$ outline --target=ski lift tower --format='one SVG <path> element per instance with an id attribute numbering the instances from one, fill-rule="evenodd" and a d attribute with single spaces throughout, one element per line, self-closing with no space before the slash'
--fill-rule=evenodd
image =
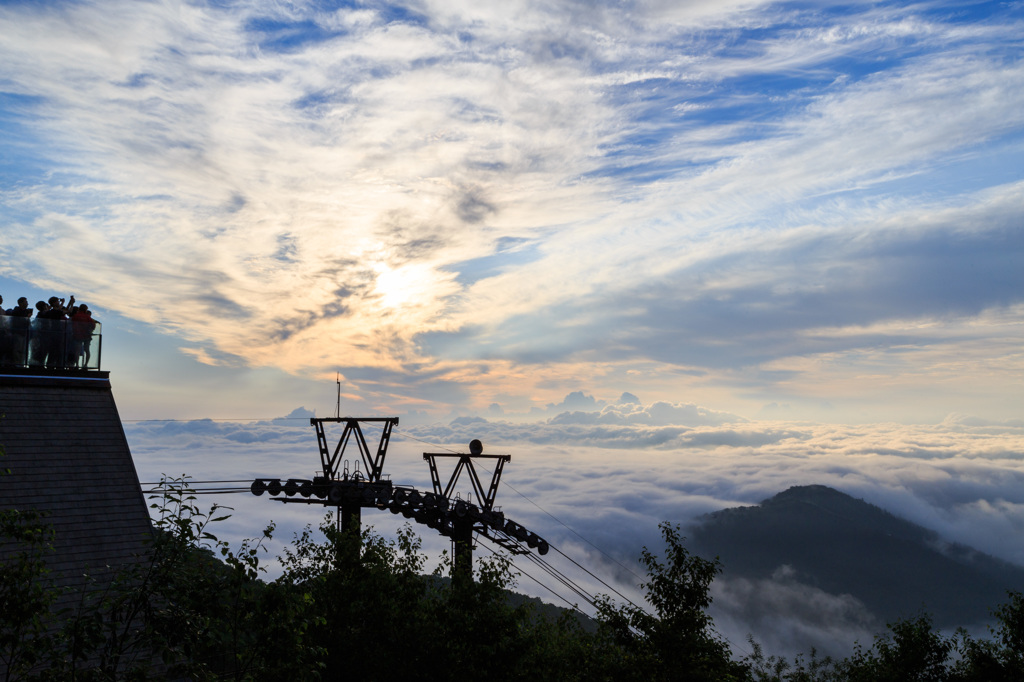
<path id="1" fill-rule="evenodd" d="M 470 454 L 446 453 L 424 453 L 423 457 L 428 463 L 435 495 L 450 499 L 462 472 L 467 471 L 480 507 L 472 505 L 471 501 L 456 500 L 454 504 L 455 515 L 451 516 L 450 535 L 452 541 L 455 576 L 466 577 L 472 575 L 473 532 L 477 527 L 486 532 L 480 521 L 489 521 L 492 514 L 493 503 L 504 465 L 511 460 L 511 455 L 484 455 L 482 441 L 473 439 L 470 444 Z M 485 491 L 473 462 L 482 459 L 494 460 L 494 469 L 489 486 Z M 457 458 L 456 466 L 446 485 L 442 488 L 437 466 L 437 458 Z"/>
<path id="2" fill-rule="evenodd" d="M 433 492 L 422 492 L 411 486 L 397 486 L 382 477 L 384 458 L 397 417 L 375 418 L 334 417 L 309 420 L 316 430 L 321 460 L 321 471 L 312 479 L 255 479 L 250 490 L 256 496 L 269 492 L 273 500 L 284 503 L 320 504 L 326 507 L 338 507 L 338 526 L 346 535 L 359 537 L 362 507 L 371 507 L 402 515 L 437 531 L 453 541 L 454 578 L 472 580 L 472 559 L 474 532 L 513 554 L 526 554 L 531 548 L 542 556 L 550 550 L 547 541 L 492 507 L 504 465 L 511 460 L 511 455 L 484 455 L 481 441 L 471 441 L 469 454 L 449 453 L 424 453 L 423 458 L 429 463 Z M 360 426 L 361 422 L 382 423 L 382 435 L 375 454 L 369 447 Z M 478 504 L 471 497 L 452 496 L 462 472 L 467 472 Z M 342 435 L 333 451 L 328 445 L 324 423 L 344 423 Z M 456 458 L 455 469 L 443 488 L 437 464 L 440 458 Z M 485 488 L 476 468 L 476 462 L 487 459 L 495 464 L 489 485 Z M 360 455 L 352 469 L 340 458 L 351 441 L 355 443 Z M 343 555 L 358 559 L 358 544 L 338 554 Z"/>
<path id="3" fill-rule="evenodd" d="M 376 506 L 378 499 L 390 497 L 392 485 L 390 481 L 382 480 L 383 465 L 393 429 L 399 422 L 399 417 L 358 418 L 334 417 L 330 418 L 311 418 L 310 422 L 316 430 L 321 462 L 321 475 L 314 478 L 312 484 L 314 490 L 325 490 L 330 502 L 337 504 L 339 509 L 338 519 L 339 527 L 343 532 L 359 534 L 361 530 L 361 510 L 363 506 Z M 360 422 L 382 423 L 382 433 L 376 452 L 372 454 L 360 426 Z M 324 428 L 324 422 L 341 423 L 345 425 L 337 445 L 333 451 L 329 448 Z M 360 456 L 351 471 L 347 462 L 342 466 L 341 457 L 350 441 L 354 441 Z M 365 475 L 360 468 L 360 462 L 365 470 Z"/>

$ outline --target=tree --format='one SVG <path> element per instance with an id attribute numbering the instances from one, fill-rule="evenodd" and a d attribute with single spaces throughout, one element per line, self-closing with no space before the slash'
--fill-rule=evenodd
<path id="1" fill-rule="evenodd" d="M 640 560 L 647 572 L 647 580 L 641 585 L 654 614 L 632 605 L 618 607 L 605 597 L 598 605 L 602 631 L 620 651 L 615 658 L 621 674 L 633 679 L 656 680 L 724 680 L 743 679 L 748 676 L 747 665 L 732 660 L 730 648 L 715 631 L 707 610 L 711 603 L 710 585 L 720 570 L 720 563 L 691 555 L 684 545 L 678 526 L 667 523 L 659 524 L 666 546 L 665 557 L 662 561 L 645 547 Z"/>
<path id="2" fill-rule="evenodd" d="M 994 633 L 1004 649 L 1004 659 L 1007 665 L 1018 671 L 1024 670 L 1024 594 L 1017 591 L 1009 591 L 1009 602 L 996 608 L 994 613 L 999 624 Z"/>
<path id="3" fill-rule="evenodd" d="M 798 654 L 792 663 L 782 656 L 765 656 L 761 645 L 750 636 L 748 642 L 752 648 L 752 653 L 745 659 L 750 667 L 751 678 L 759 682 L 839 682 L 842 678 L 836 671 L 836 662 L 829 656 L 819 658 L 816 650 L 812 648 L 809 660 L 805 660 L 803 654 Z"/>
<path id="4" fill-rule="evenodd" d="M 267 528 L 260 539 L 244 541 L 237 553 L 213 534 L 211 526 L 230 517 L 219 504 L 203 511 L 184 478 L 162 480 L 163 491 L 151 506 L 156 512 L 152 536 L 145 552 L 136 561 L 90 578 L 79 589 L 78 605 L 63 616 L 50 653 L 37 678 L 55 680 L 181 679 L 202 680 L 298 679 L 287 666 L 304 664 L 307 658 L 303 640 L 307 627 L 302 595 L 282 585 L 262 582 L 259 556 L 274 527 Z"/>
<path id="5" fill-rule="evenodd" d="M 844 678 L 852 681 L 877 682 L 940 682 L 948 679 L 951 673 L 950 665 L 947 660 L 954 649 L 955 642 L 934 629 L 930 616 L 922 614 L 912 618 L 902 619 L 888 625 L 888 632 L 875 637 L 873 646 L 865 651 L 859 644 L 853 655 L 838 666 Z"/>
<path id="6" fill-rule="evenodd" d="M 214 504 L 207 512 L 198 507 L 195 496 L 184 479 L 162 480 L 164 492 L 152 506 L 157 512 L 151 560 L 139 587 L 145 594 L 147 635 L 151 649 L 161 652 L 170 673 L 196 680 L 304 679 L 300 673 L 313 658 L 305 640 L 308 627 L 306 595 L 281 582 L 266 583 L 259 578 L 264 571 L 259 558 L 274 530 L 272 523 L 258 539 L 243 541 L 237 552 L 213 534 L 212 525 L 230 518 L 229 508 Z"/>
<path id="7" fill-rule="evenodd" d="M 0 509 L 0 615 L 0 663 L 4 682 L 22 678 L 52 650 L 54 637 L 51 630 L 50 611 L 60 591 L 53 585 L 45 559 L 52 551 L 53 530 L 39 513 L 32 510 Z"/>
<path id="8" fill-rule="evenodd" d="M 428 585 L 420 575 L 425 558 L 419 552 L 420 542 L 408 527 L 400 531 L 397 542 L 388 542 L 369 531 L 359 535 L 339 530 L 332 514 L 328 514 L 320 526 L 321 540 L 308 525 L 294 540 L 281 559 L 284 573 L 277 583 L 303 597 L 309 629 L 308 638 L 310 651 L 315 652 L 315 668 L 324 680 L 356 678 L 376 679 L 385 670 L 404 678 L 422 666 L 417 645 L 430 631 L 424 627 L 422 602 Z M 403 655 L 395 656 L 394 642 L 402 642 Z"/>
<path id="9" fill-rule="evenodd" d="M 1009 601 L 993 610 L 997 625 L 989 629 L 994 638 L 987 640 L 974 640 L 965 633 L 959 633 L 957 650 L 959 657 L 954 666 L 955 678 L 959 682 L 1020 682 L 1024 677 L 1024 595 L 1016 591 L 1009 591 Z"/>

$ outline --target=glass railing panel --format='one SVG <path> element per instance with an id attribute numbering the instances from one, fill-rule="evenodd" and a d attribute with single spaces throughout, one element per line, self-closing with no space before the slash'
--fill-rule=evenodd
<path id="1" fill-rule="evenodd" d="M 99 370 L 102 344 L 101 324 L 95 321 L 34 319 L 0 316 L 0 366 L 42 369 Z"/>

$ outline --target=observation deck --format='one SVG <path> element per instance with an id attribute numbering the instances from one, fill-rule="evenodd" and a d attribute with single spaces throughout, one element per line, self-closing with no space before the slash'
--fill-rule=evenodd
<path id="1" fill-rule="evenodd" d="M 54 320 L 0 315 L 0 374 L 80 377 L 84 374 L 94 375 L 101 371 L 102 344 L 102 323 L 90 320 L 86 323 L 78 320 Z"/>

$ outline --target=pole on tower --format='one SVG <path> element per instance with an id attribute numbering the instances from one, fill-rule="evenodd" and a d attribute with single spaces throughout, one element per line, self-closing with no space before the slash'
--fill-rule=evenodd
<path id="1" fill-rule="evenodd" d="M 475 439 L 469 444 L 470 454 L 446 453 L 424 453 L 423 457 L 428 463 L 435 495 L 450 498 L 463 471 L 467 472 L 481 509 L 487 513 L 491 512 L 504 464 L 511 460 L 511 455 L 484 455 L 482 442 Z M 459 579 L 472 579 L 473 534 L 476 514 L 469 512 L 475 507 L 457 500 L 454 505 L 455 513 L 452 517 L 453 576 Z M 484 459 L 494 460 L 495 468 L 488 487 L 485 491 L 475 467 L 475 461 Z M 446 486 L 442 487 L 437 465 L 437 458 L 458 458 L 456 466 L 448 481 Z"/>
<path id="2" fill-rule="evenodd" d="M 331 418 L 311 418 L 310 423 L 315 427 L 322 468 L 320 475 L 313 479 L 313 488 L 320 490 L 337 509 L 337 527 L 343 537 L 343 546 L 353 546 L 357 553 L 361 534 L 361 510 L 363 506 L 376 506 L 376 501 L 382 492 L 390 492 L 391 482 L 382 480 L 382 472 L 393 428 L 399 423 L 398 417 L 366 418 L 335 417 Z M 362 422 L 382 423 L 382 433 L 375 452 L 371 451 L 361 427 Z M 336 447 L 329 448 L 324 424 L 333 422 L 345 424 Z M 359 453 L 359 458 L 354 460 L 355 467 L 350 471 L 347 460 L 343 462 L 342 457 L 350 442 L 354 443 Z M 339 407 L 340 411 L 340 382 L 339 378 Z"/>

